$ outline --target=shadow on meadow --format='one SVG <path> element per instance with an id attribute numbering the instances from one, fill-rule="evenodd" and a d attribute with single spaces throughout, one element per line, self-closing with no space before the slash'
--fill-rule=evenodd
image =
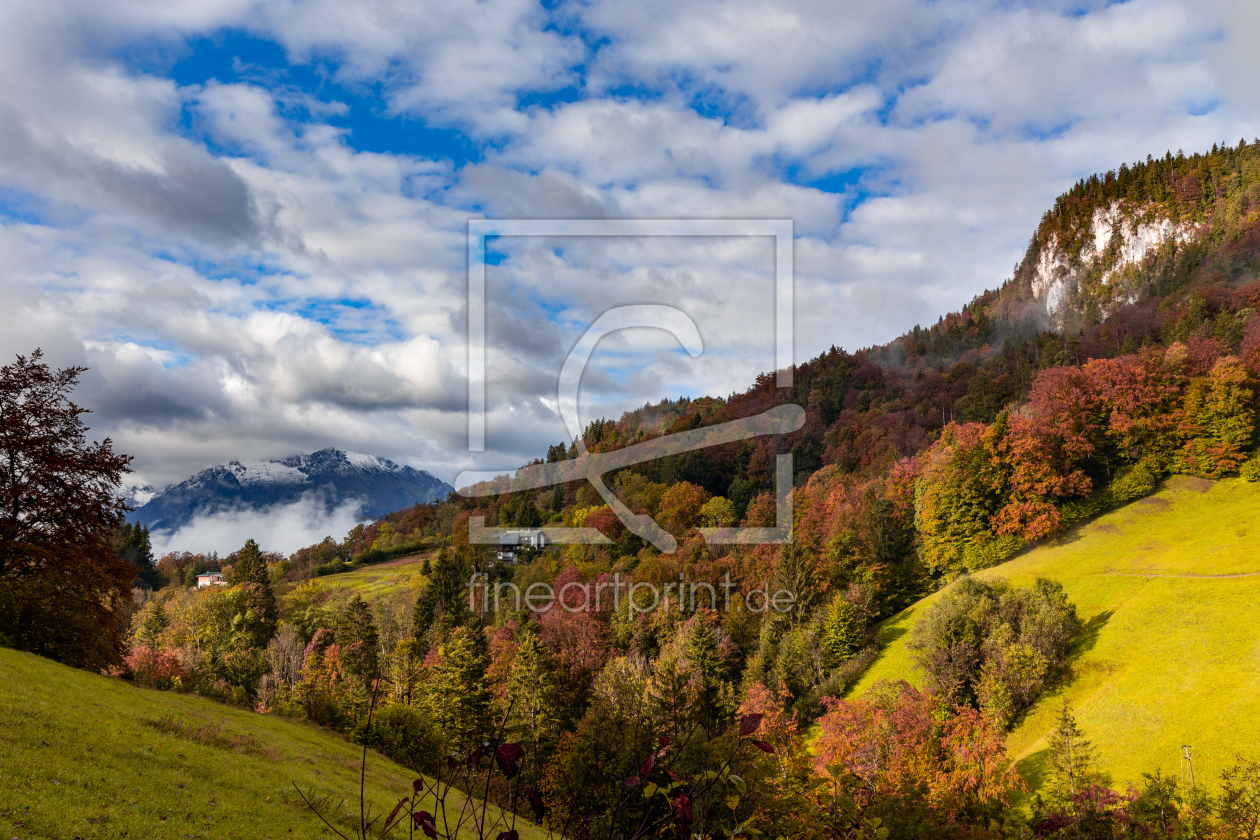
<path id="1" fill-rule="evenodd" d="M 1094 615 L 1083 624 L 1081 631 L 1071 646 L 1069 653 L 1070 660 L 1078 657 L 1092 650 L 1096 645 L 1102 630 L 1114 615 L 1114 610 L 1105 610 Z"/>
<path id="2" fill-rule="evenodd" d="M 909 626 L 901 625 L 885 628 L 880 634 L 880 640 L 885 646 L 890 645 L 901 639 L 909 633 L 911 628 Z"/>

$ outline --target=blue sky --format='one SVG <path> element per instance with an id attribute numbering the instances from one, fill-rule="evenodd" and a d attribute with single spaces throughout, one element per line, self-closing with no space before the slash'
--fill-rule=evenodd
<path id="1" fill-rule="evenodd" d="M 54 363 L 88 365 L 80 400 L 94 409 L 92 430 L 135 456 L 136 481 L 160 486 L 231 458 L 272 458 L 333 446 L 387 456 L 451 479 L 460 469 L 517 466 L 566 436 L 556 409 L 556 377 L 567 351 L 599 313 L 625 302 L 667 303 L 687 311 L 700 329 L 706 352 L 692 360 L 666 336 L 641 329 L 605 339 L 583 382 L 583 416 L 611 415 L 661 397 L 738 392 L 773 363 L 771 248 L 738 238 L 668 241 L 507 239 L 496 242 L 488 270 L 488 452 L 467 452 L 467 223 L 476 218 L 788 218 L 795 224 L 796 359 L 805 360 L 833 344 L 858 349 L 930 321 L 1008 278 L 1043 211 L 1077 178 L 1150 155 L 1260 135 L 1256 13 L 1250 3 L 1145 0 L 1116 3 L 968 0 L 756 3 L 745 0 L 648 0 L 642 3 L 490 0 L 348 4 L 324 0 L 200 0 L 196 2 L 21 0 L 0 6 L 0 289 L 7 303 L 0 354 L 43 348 Z"/>
<path id="2" fill-rule="evenodd" d="M 218 83 L 228 85 L 256 85 L 271 91 L 277 100 L 277 113 L 298 124 L 315 120 L 345 131 L 342 142 L 353 151 L 406 155 L 451 162 L 456 168 L 483 160 L 485 142 L 472 138 L 455 126 L 431 126 L 422 114 L 391 113 L 386 93 L 389 81 L 382 79 L 365 80 L 344 84 L 337 82 L 338 62 L 332 57 L 314 55 L 291 61 L 282 45 L 275 40 L 250 34 L 243 30 L 223 30 L 201 37 L 188 39 L 174 56 L 154 56 L 147 51 L 124 53 L 118 57 L 133 73 L 151 73 L 165 77 L 182 87 Z M 185 136 L 222 155 L 248 154 L 248 150 L 218 147 L 215 137 L 200 126 L 195 108 L 187 108 L 181 116 Z"/>

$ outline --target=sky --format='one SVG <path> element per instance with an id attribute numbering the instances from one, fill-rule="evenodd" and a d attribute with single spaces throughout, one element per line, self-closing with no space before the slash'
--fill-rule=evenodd
<path id="1" fill-rule="evenodd" d="M 854 351 L 930 322 L 1009 278 L 1042 214 L 1076 179 L 1146 157 L 1260 136 L 1260 9 L 1246 0 L 1090 2 L 748 2 L 744 0 L 345 2 L 330 0 L 9 0 L 0 10 L 0 361 L 41 348 L 50 364 L 89 367 L 76 394 L 95 436 L 134 456 L 132 482 L 159 488 L 229 459 L 278 458 L 331 446 L 389 457 L 451 481 L 460 470 L 516 467 L 569 437 L 557 411 L 557 377 L 568 353 L 599 314 L 620 304 L 653 303 L 679 307 L 696 323 L 705 349 L 694 359 L 666 332 L 633 329 L 601 340 L 582 381 L 582 422 L 662 399 L 743 391 L 774 364 L 774 247 L 767 237 L 500 237 L 486 242 L 486 452 L 468 452 L 468 224 L 471 219 L 792 219 L 794 231 L 794 357 L 800 363 L 835 345 Z"/>

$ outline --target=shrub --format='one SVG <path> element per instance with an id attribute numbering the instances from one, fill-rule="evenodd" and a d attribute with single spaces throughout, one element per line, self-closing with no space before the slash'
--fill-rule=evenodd
<path id="1" fill-rule="evenodd" d="M 1074 606 L 1068 601 L 1060 585 L 1040 578 L 1032 588 L 1013 588 L 1001 578 L 991 584 L 966 575 L 946 590 L 915 625 L 908 645 L 917 665 L 925 672 L 925 687 L 952 702 L 975 705 L 1004 726 L 1036 700 L 1049 676 L 1066 658 L 1068 643 L 1081 627 Z"/>
<path id="2" fill-rule="evenodd" d="M 1240 474 L 1242 478 L 1249 482 L 1260 482 L 1260 454 L 1257 454 L 1243 464 L 1240 470 Z"/>
<path id="3" fill-rule="evenodd" d="M 321 564 L 315 567 L 315 576 L 321 576 L 330 575 L 352 570 L 358 567 L 341 559 L 337 558 L 327 563 Z"/>
<path id="4" fill-rule="evenodd" d="M 966 570 L 975 571 L 995 565 L 1007 559 L 1023 547 L 1025 540 L 1020 534 L 1009 534 L 994 536 L 987 533 L 983 537 L 965 546 L 961 554 L 961 563 Z"/>
<path id="5" fill-rule="evenodd" d="M 1149 495 L 1155 490 L 1158 478 L 1154 467 L 1146 458 L 1139 463 L 1120 471 L 1107 489 L 1113 504 L 1120 505 Z"/>
<path id="6" fill-rule="evenodd" d="M 827 675 L 822 681 L 792 705 L 792 711 L 802 725 L 807 725 L 825 713 L 824 703 L 830 700 L 842 697 L 847 689 L 861 677 L 875 660 L 882 648 L 877 637 Z"/>
<path id="7" fill-rule="evenodd" d="M 140 685 L 164 690 L 181 687 L 186 674 L 181 659 L 177 654 L 169 653 L 142 646 L 136 648 L 126 657 L 124 674 Z"/>
<path id="8" fill-rule="evenodd" d="M 431 717 L 419 707 L 402 705 L 389 705 L 379 711 L 373 721 L 371 743 L 382 753 L 393 760 L 418 772 L 435 773 L 444 754 L 442 739 Z"/>

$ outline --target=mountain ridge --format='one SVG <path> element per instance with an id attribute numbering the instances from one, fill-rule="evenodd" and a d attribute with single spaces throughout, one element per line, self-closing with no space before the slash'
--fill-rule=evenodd
<path id="1" fill-rule="evenodd" d="M 455 488 L 427 472 L 380 457 L 328 447 L 310 454 L 270 460 L 244 459 L 210 467 L 156 493 L 135 508 L 127 518 L 154 531 L 176 531 L 199 516 L 244 509 L 260 510 L 304 500 L 320 506 L 328 513 L 347 504 L 359 502 L 359 515 L 367 519 L 377 518 L 411 504 L 441 500 Z M 147 487 L 132 492 L 138 502 L 141 493 L 152 492 Z"/>

